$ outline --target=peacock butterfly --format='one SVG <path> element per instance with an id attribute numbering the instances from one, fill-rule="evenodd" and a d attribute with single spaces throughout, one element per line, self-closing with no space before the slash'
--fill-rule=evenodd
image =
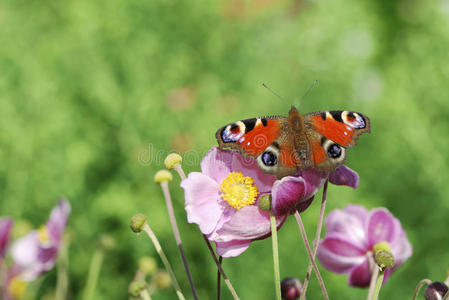
<path id="1" fill-rule="evenodd" d="M 346 155 L 346 148 L 354 146 L 359 135 L 365 132 L 370 132 L 370 121 L 366 116 L 360 113 L 348 111 L 322 111 L 301 115 L 293 105 L 287 117 L 279 116 L 271 116 L 248 119 L 229 124 L 220 128 L 215 134 L 220 148 L 228 148 L 235 149 L 244 155 L 256 158 L 258 165 L 264 172 L 274 175 L 279 178 L 289 175 L 295 174 L 300 170 L 312 167 L 323 170 L 331 171 L 344 163 Z"/>

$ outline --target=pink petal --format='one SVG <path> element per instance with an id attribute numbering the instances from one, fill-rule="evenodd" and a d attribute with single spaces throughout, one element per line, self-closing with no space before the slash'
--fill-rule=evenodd
<path id="1" fill-rule="evenodd" d="M 350 286 L 365 287 L 369 286 L 371 277 L 371 272 L 370 270 L 369 259 L 365 257 L 365 261 L 351 270 L 350 275 L 348 279 L 348 283 Z"/>
<path id="2" fill-rule="evenodd" d="M 367 228 L 366 230 L 368 235 L 369 247 L 371 247 L 379 242 L 384 241 L 391 243 L 396 237 L 396 235 L 400 234 L 399 229 L 395 223 L 395 219 L 391 213 L 387 210 L 383 208 L 378 208 L 370 211 L 370 215 L 367 224 Z"/>
<path id="3" fill-rule="evenodd" d="M 348 205 L 342 210 L 335 210 L 328 214 L 326 218 L 326 229 L 328 233 L 337 233 L 345 236 L 346 240 L 347 240 L 356 245 L 360 248 L 368 249 L 368 245 L 367 236 L 365 230 L 365 221 L 368 215 L 368 211 L 364 207 L 356 205 Z"/>
<path id="4" fill-rule="evenodd" d="M 330 271 L 341 274 L 348 272 L 356 266 L 362 263 L 367 258 L 363 255 L 357 256 L 352 256 L 340 255 L 334 252 L 335 249 L 326 247 L 326 245 L 321 242 L 318 248 L 317 257 L 320 262 L 324 267 Z"/>
<path id="5" fill-rule="evenodd" d="M 273 186 L 272 191 L 272 210 L 274 214 L 278 216 L 288 214 L 295 210 L 297 205 L 301 202 L 306 200 L 308 200 L 304 198 L 306 189 L 306 182 L 302 177 L 286 176 L 281 179 L 276 181 Z"/>
<path id="6" fill-rule="evenodd" d="M 227 242 L 235 240 L 252 240 L 269 236 L 271 231 L 269 213 L 261 210 L 256 205 L 251 205 L 243 207 L 239 210 L 218 230 L 210 236 L 210 240 L 217 242 Z M 277 225 L 280 226 L 285 220 L 286 216 L 276 217 Z"/>
<path id="7" fill-rule="evenodd" d="M 247 250 L 250 245 L 250 241 L 248 240 L 239 241 L 233 240 L 235 241 L 225 242 L 217 242 L 216 245 L 216 250 L 219 255 L 223 257 L 235 257 L 241 254 L 245 251 Z"/>
<path id="8" fill-rule="evenodd" d="M 0 263 L 5 256 L 6 254 L 7 247 L 9 243 L 10 233 L 11 228 L 13 224 L 13 220 L 8 218 L 0 218 Z"/>
<path id="9" fill-rule="evenodd" d="M 223 207 L 220 203 L 219 188 L 219 184 L 209 177 L 198 172 L 193 172 L 189 174 L 187 179 L 185 179 L 180 183 L 185 192 L 185 207 L 187 214 L 188 223 L 194 223 L 198 224 L 200 229 L 203 234 L 208 234 L 212 232 L 216 226 L 223 212 Z"/>
<path id="10" fill-rule="evenodd" d="M 31 231 L 30 233 L 14 242 L 11 248 L 11 254 L 16 264 L 22 267 L 24 267 L 33 263 L 38 260 L 37 259 L 39 246 L 39 242 L 38 235 L 37 231 Z"/>
<path id="11" fill-rule="evenodd" d="M 344 235 L 340 235 L 335 233 L 327 233 L 325 239 L 321 242 L 320 247 L 324 247 L 328 249 L 338 255 L 343 256 L 351 257 L 356 256 L 363 256 L 366 251 L 362 248 L 361 248 L 347 240 L 346 240 Z"/>
<path id="12" fill-rule="evenodd" d="M 69 202 L 65 198 L 61 198 L 58 204 L 52 211 L 49 219 L 47 223 L 47 229 L 51 238 L 52 242 L 59 244 L 62 235 L 65 229 L 66 223 L 71 210 Z"/>
<path id="13" fill-rule="evenodd" d="M 329 175 L 329 172 L 325 171 L 321 171 L 313 168 L 309 168 L 300 172 L 299 175 L 301 177 L 305 180 L 306 186 L 305 197 L 308 198 L 316 194 L 321 187 L 325 182 Z"/>
<path id="14" fill-rule="evenodd" d="M 396 268 L 402 264 L 411 256 L 413 252 L 412 247 L 407 237 L 405 232 L 402 228 L 401 231 L 396 241 L 391 244 L 392 252 L 395 258 L 395 268 Z"/>
<path id="15" fill-rule="evenodd" d="M 357 188 L 358 187 L 359 179 L 357 172 L 356 172 L 344 165 L 340 165 L 342 166 L 337 167 L 334 171 L 330 173 L 329 177 L 329 181 L 334 184 L 337 185 L 345 185 L 353 188 Z"/>
<path id="16" fill-rule="evenodd" d="M 202 173 L 208 176 L 220 184 L 223 180 L 231 171 L 231 167 L 232 159 L 235 151 L 228 150 L 224 150 L 216 147 L 212 147 L 209 151 L 204 157 L 201 162 L 201 167 Z"/>

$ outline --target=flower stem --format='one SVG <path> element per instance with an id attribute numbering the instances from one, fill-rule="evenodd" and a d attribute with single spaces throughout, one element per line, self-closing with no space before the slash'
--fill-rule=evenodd
<path id="1" fill-rule="evenodd" d="M 376 285 L 376 282 L 379 275 L 379 268 L 377 264 L 375 262 L 371 252 L 370 251 L 368 255 L 369 259 L 369 264 L 373 269 L 370 282 L 369 289 L 367 296 L 367 300 L 372 300 L 373 298 L 374 293 Z"/>
<path id="2" fill-rule="evenodd" d="M 443 298 L 442 300 L 446 300 L 449 299 L 449 291 L 447 292 L 446 293 Z"/>
<path id="3" fill-rule="evenodd" d="M 67 273 L 68 265 L 68 249 L 67 244 L 63 241 L 61 244 L 60 248 L 58 261 L 57 268 L 57 283 L 55 295 L 55 300 L 65 300 L 66 298 L 68 286 L 68 282 L 69 282 Z"/>
<path id="4" fill-rule="evenodd" d="M 324 184 L 322 198 L 318 223 L 317 229 L 315 237 L 313 244 L 313 260 L 315 260 L 321 234 L 322 227 L 324 216 L 326 202 L 328 183 L 328 179 Z M 312 261 L 310 261 L 308 267 L 306 276 L 303 285 L 303 287 L 301 295 L 301 300 L 305 300 L 306 293 L 311 274 L 312 270 Z"/>
<path id="5" fill-rule="evenodd" d="M 179 231 L 174 214 L 174 212 L 168 186 L 168 182 L 161 182 L 161 187 L 165 198 L 170 220 L 174 234 L 175 238 L 180 254 L 189 282 L 192 292 L 194 299 L 198 300 L 197 292 L 196 291 L 192 278 L 188 265 L 182 245 L 182 243 Z"/>
<path id="6" fill-rule="evenodd" d="M 274 274 L 275 284 L 276 300 L 281 300 L 280 276 L 279 263 L 278 242 L 277 236 L 277 232 L 276 219 L 272 212 L 270 210 L 270 218 L 271 228 L 272 238 L 273 258 Z"/>
<path id="7" fill-rule="evenodd" d="M 87 280 L 86 286 L 84 291 L 83 300 L 89 300 L 94 299 L 95 290 L 97 285 L 100 272 L 104 256 L 104 248 L 98 245 L 95 251 L 90 264 Z"/>
<path id="8" fill-rule="evenodd" d="M 141 298 L 144 300 L 151 300 L 151 297 L 148 291 L 148 290 L 145 289 L 141 291 L 140 294 Z"/>
<path id="9" fill-rule="evenodd" d="M 218 269 L 222 276 L 224 281 L 232 295 L 235 300 L 239 300 L 239 298 L 236 292 L 231 284 L 220 263 L 215 254 L 211 244 L 210 242 L 204 234 L 203 237 L 214 261 L 216 264 Z"/>
<path id="10" fill-rule="evenodd" d="M 329 300 L 329 298 L 322 278 L 318 268 L 313 257 L 312 251 L 311 251 L 310 247 L 303 223 L 299 213 L 296 210 L 295 215 L 296 219 L 306 248 L 309 258 L 317 277 L 325 300 Z M 301 297 L 306 294 L 302 293 Z"/>
<path id="11" fill-rule="evenodd" d="M 386 269 L 379 271 L 379 275 L 377 279 L 375 292 L 374 293 L 373 300 L 377 300 L 378 298 L 379 293 L 381 288 L 384 276 L 385 270 Z"/>
<path id="12" fill-rule="evenodd" d="M 421 288 L 422 288 L 422 286 L 431 284 L 433 282 L 429 279 L 424 279 L 420 281 L 416 287 L 414 293 L 412 300 L 416 300 L 417 297 Z"/>
<path id="13" fill-rule="evenodd" d="M 174 166 L 174 168 L 178 173 L 182 180 L 187 178 L 186 177 L 186 176 L 182 168 L 181 164 L 178 164 Z"/>
<path id="14" fill-rule="evenodd" d="M 221 275 L 219 269 L 217 272 L 217 300 L 220 300 L 221 298 Z M 219 262 L 221 266 L 223 259 L 223 257 L 221 256 L 219 256 Z"/>
<path id="15" fill-rule="evenodd" d="M 156 251 L 160 257 L 165 267 L 171 278 L 172 283 L 175 289 L 177 295 L 180 300 L 185 300 L 185 298 L 181 291 L 180 287 L 177 281 L 174 273 L 167 258 L 164 253 L 160 244 L 156 236 L 151 229 L 147 223 L 143 226 L 143 229 L 147 234 L 152 241 L 156 249 Z"/>

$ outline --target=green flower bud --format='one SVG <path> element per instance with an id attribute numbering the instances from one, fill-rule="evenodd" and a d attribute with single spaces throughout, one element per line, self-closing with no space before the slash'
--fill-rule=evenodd
<path id="1" fill-rule="evenodd" d="M 169 171 L 165 170 L 161 170 L 157 172 L 154 177 L 154 181 L 159 184 L 163 182 L 167 182 L 172 181 L 173 177 L 171 173 Z"/>
<path id="2" fill-rule="evenodd" d="M 157 272 L 154 279 L 157 287 L 160 289 L 165 289 L 170 287 L 171 285 L 171 279 L 169 275 L 166 271 L 162 271 Z"/>
<path id="3" fill-rule="evenodd" d="M 146 274 L 147 274 L 151 275 L 155 273 L 157 269 L 157 264 L 155 259 L 151 257 L 143 257 L 138 261 L 139 269 L 141 270 Z"/>
<path id="4" fill-rule="evenodd" d="M 258 207 L 262 210 L 266 211 L 270 211 L 271 209 L 271 203 L 272 199 L 271 194 L 263 194 L 259 197 L 258 202 Z"/>
<path id="5" fill-rule="evenodd" d="M 375 255 L 378 251 L 384 250 L 390 252 L 392 252 L 391 247 L 388 242 L 384 241 L 383 241 L 376 243 L 373 247 L 373 251 Z"/>
<path id="6" fill-rule="evenodd" d="M 394 266 L 395 260 L 393 255 L 391 252 L 384 250 L 379 250 L 375 255 L 375 260 L 378 266 L 383 270 L 386 268 L 391 268 Z"/>
<path id="7" fill-rule="evenodd" d="M 145 215 L 141 214 L 138 214 L 133 217 L 132 218 L 130 222 L 130 228 L 131 228 L 133 232 L 138 233 L 142 231 L 143 227 L 146 223 L 147 218 Z"/>
<path id="8" fill-rule="evenodd" d="M 179 154 L 175 153 L 170 153 L 166 158 L 164 162 L 166 168 L 169 169 L 169 170 L 174 168 L 174 167 L 182 162 L 182 158 Z"/>
<path id="9" fill-rule="evenodd" d="M 129 294 L 133 296 L 134 297 L 138 297 L 142 291 L 146 288 L 146 284 L 145 281 L 132 281 L 129 286 L 128 289 Z"/>

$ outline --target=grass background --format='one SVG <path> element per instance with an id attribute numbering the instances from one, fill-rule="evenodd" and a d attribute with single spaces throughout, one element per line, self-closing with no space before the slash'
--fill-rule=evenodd
<path id="1" fill-rule="evenodd" d="M 444 280 L 449 263 L 447 232 L 449 205 L 447 198 L 449 190 L 449 100 L 449 0 L 387 0 L 369 1 L 341 0 L 223 0 L 219 1 L 129 0 L 66 1 L 4 0 L 0 6 L 0 214 L 15 217 L 17 228 L 26 221 L 34 227 L 44 223 L 58 196 L 65 195 L 73 206 L 68 226 L 70 236 L 70 299 L 80 299 L 91 257 L 102 234 L 112 234 L 118 247 L 106 255 L 95 299 L 125 299 L 139 258 L 145 255 L 155 255 L 154 248 L 145 237 L 134 235 L 127 226 L 131 217 L 138 212 L 146 214 L 168 255 L 187 296 L 191 297 L 168 220 L 161 192 L 153 182 L 153 174 L 161 168 L 166 154 L 176 150 L 186 156 L 185 171 L 199 171 L 199 157 L 216 143 L 214 136 L 216 129 L 232 121 L 263 115 L 286 115 L 291 104 L 296 104 L 315 78 L 320 81 L 298 107 L 303 112 L 331 109 L 348 109 L 362 112 L 371 118 L 373 134 L 361 136 L 357 146 L 349 151 L 346 164 L 360 173 L 359 189 L 329 186 L 327 212 L 353 202 L 370 208 L 384 206 L 400 219 L 414 248 L 414 255 L 391 278 L 381 291 L 381 299 L 409 299 L 418 281 L 424 278 Z M 241 299 L 273 299 L 271 240 L 255 242 L 242 256 L 224 261 L 224 266 Z M 214 299 L 216 271 L 196 226 L 187 224 L 183 207 L 183 195 L 176 177 L 171 187 L 186 252 L 201 299 Z M 293 276 L 304 277 L 308 259 L 294 221 L 290 219 L 279 233 L 281 277 Z M 346 287 L 346 277 L 323 271 L 331 299 L 364 299 L 367 290 Z M 35 299 L 51 298 L 57 276 L 54 270 L 45 276 Z M 310 234 L 314 232 L 319 205 L 318 200 L 302 215 Z M 314 276 L 308 294 L 310 299 L 321 299 L 318 283 Z M 280 101 L 260 85 L 265 81 L 286 100 Z M 174 299 L 175 293 L 170 290 L 157 293 L 153 299 Z M 224 288 L 224 299 L 232 299 Z"/>

